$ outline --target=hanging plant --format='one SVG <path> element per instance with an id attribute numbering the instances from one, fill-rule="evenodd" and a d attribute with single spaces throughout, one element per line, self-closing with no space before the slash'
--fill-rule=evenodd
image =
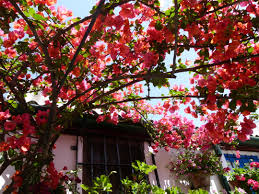
<path id="1" fill-rule="evenodd" d="M 189 179 L 191 183 L 193 188 L 206 188 L 209 186 L 210 182 L 209 176 L 216 174 L 223 174 L 223 169 L 221 164 L 220 159 L 216 154 L 208 150 L 207 151 L 199 152 L 191 150 L 184 150 L 186 151 L 179 152 L 176 158 L 176 160 L 171 162 L 170 165 L 170 171 L 176 174 L 177 177 L 182 176 L 187 176 Z"/>

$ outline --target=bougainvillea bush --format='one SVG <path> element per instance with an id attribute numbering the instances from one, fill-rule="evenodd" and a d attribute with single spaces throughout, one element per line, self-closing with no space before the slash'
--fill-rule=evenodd
<path id="1" fill-rule="evenodd" d="M 202 174 L 210 176 L 210 175 L 219 174 L 223 174 L 223 168 L 219 157 L 214 153 L 210 151 L 198 152 L 194 150 L 185 150 L 187 151 L 182 151 L 178 153 L 178 154 L 170 164 L 170 171 L 176 174 L 176 176 L 191 175 L 189 174 L 195 173 Z"/>
<path id="2" fill-rule="evenodd" d="M 234 187 L 240 188 L 244 189 L 247 193 L 252 193 L 252 191 L 257 192 L 259 191 L 259 162 L 252 162 L 249 164 L 245 165 L 245 167 L 244 168 L 240 168 L 238 164 L 237 164 L 235 168 L 233 168 L 231 172 L 228 173 L 230 182 L 231 182 Z"/>
<path id="3" fill-rule="evenodd" d="M 5 193 L 16 192 L 27 193 L 38 184 L 48 184 L 51 189 L 56 189 L 58 176 L 52 164 L 53 158 L 52 150 L 58 138 L 66 128 L 70 127 L 72 120 L 85 114 L 94 114 L 97 109 L 99 113 L 98 122 L 106 121 L 116 124 L 122 119 L 138 122 L 144 118 L 148 131 L 155 142 L 153 150 L 162 145 L 167 150 L 171 148 L 205 147 L 222 142 L 229 143 L 238 139 L 246 141 L 253 132 L 255 114 L 258 104 L 258 75 L 259 69 L 258 18 L 259 10 L 257 0 L 174 0 L 172 6 L 165 11 L 160 10 L 159 0 L 100 0 L 84 18 L 73 17 L 69 8 L 55 7 L 56 0 L 0 0 L 1 34 L 0 45 L 0 149 L 0 175 L 10 165 L 15 167 L 16 171 L 11 184 L 6 188 Z M 32 102 L 26 101 L 26 95 L 39 94 L 47 98 L 42 109 L 35 108 Z M 190 72 L 190 87 L 175 84 L 174 80 Z M 193 122 L 182 117 L 178 114 L 183 106 L 185 113 L 203 122 L 202 126 L 194 126 Z M 197 54 L 195 61 L 182 61 L 181 55 L 189 51 Z M 153 88 L 163 88 L 164 94 L 155 96 L 151 95 Z M 151 114 L 160 115 L 161 119 L 153 122 L 148 121 Z M 148 103 L 153 99 L 164 99 L 159 104 Z M 165 63 L 165 56 L 171 56 L 169 64 Z M 49 175 L 45 174 L 46 169 L 52 169 Z"/>

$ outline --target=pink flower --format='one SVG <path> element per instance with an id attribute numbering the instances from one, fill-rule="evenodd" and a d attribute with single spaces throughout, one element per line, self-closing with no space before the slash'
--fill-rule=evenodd
<path id="1" fill-rule="evenodd" d="M 4 126 L 5 130 L 10 131 L 14 130 L 16 127 L 16 123 L 12 121 L 8 121 L 4 123 Z"/>
<path id="2" fill-rule="evenodd" d="M 9 119 L 8 118 L 12 115 L 9 114 L 9 110 L 4 111 L 6 112 L 0 112 L 0 121 L 3 120 Z"/>
<path id="3" fill-rule="evenodd" d="M 96 121 L 97 121 L 97 123 L 103 122 L 105 120 L 106 116 L 107 115 L 99 115 Z"/>
<path id="4" fill-rule="evenodd" d="M 240 177 L 240 181 L 245 181 L 246 180 L 244 176 L 242 174 Z"/>
<path id="5" fill-rule="evenodd" d="M 238 149 L 236 152 L 236 158 L 240 158 L 240 153 Z"/>
<path id="6" fill-rule="evenodd" d="M 226 172 L 229 172 L 231 170 L 229 169 L 231 168 L 227 167 L 223 169 L 225 173 Z"/>
<path id="7" fill-rule="evenodd" d="M 250 165 L 251 169 L 252 168 L 254 167 L 259 168 L 259 162 L 251 162 Z"/>
<path id="8" fill-rule="evenodd" d="M 133 4 L 126 3 L 128 4 L 123 4 L 121 7 L 121 11 L 119 13 L 122 17 L 127 18 L 134 18 L 135 16 Z"/>
<path id="9" fill-rule="evenodd" d="M 251 185 L 254 190 L 258 190 L 259 186 L 259 183 L 256 181 L 252 179 L 250 179 L 246 182 L 250 185 Z"/>
<path id="10" fill-rule="evenodd" d="M 76 177 L 75 180 L 76 183 L 80 183 L 81 181 L 82 180 L 78 177 Z"/>
<path id="11" fill-rule="evenodd" d="M 38 125 L 41 125 L 47 123 L 48 119 L 48 113 L 49 115 L 48 111 L 40 111 L 40 109 L 36 115 L 36 118 L 35 118 Z"/>
<path id="12" fill-rule="evenodd" d="M 149 40 L 151 41 L 156 40 L 158 42 L 162 42 L 163 38 L 164 39 L 163 35 L 161 31 L 158 31 L 154 28 L 149 28 L 147 31 L 148 36 L 149 34 Z"/>

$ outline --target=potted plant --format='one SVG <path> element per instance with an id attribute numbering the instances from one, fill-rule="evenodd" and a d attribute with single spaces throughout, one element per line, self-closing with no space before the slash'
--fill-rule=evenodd
<path id="1" fill-rule="evenodd" d="M 210 176 L 216 174 L 223 174 L 223 169 L 221 164 L 220 159 L 216 154 L 208 150 L 206 151 L 198 151 L 200 152 L 189 150 L 184 150 L 186 151 L 179 152 L 177 155 L 176 160 L 171 162 L 170 165 L 170 171 L 175 173 L 177 177 L 182 176 L 188 176 L 193 188 L 197 189 L 198 188 L 208 189 L 208 187 L 210 184 Z"/>
<path id="2" fill-rule="evenodd" d="M 236 163 L 236 167 L 231 170 L 233 171 L 228 172 L 229 177 L 229 181 L 234 188 L 240 188 L 244 189 L 247 193 L 254 193 L 259 192 L 259 162 L 251 162 L 250 164 L 246 164 L 244 168 L 240 168 L 238 162 Z"/>

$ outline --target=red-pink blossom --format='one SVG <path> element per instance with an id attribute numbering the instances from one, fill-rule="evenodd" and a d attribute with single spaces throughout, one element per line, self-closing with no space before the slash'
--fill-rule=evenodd
<path id="1" fill-rule="evenodd" d="M 14 130 L 16 127 L 16 123 L 12 121 L 6 121 L 4 124 L 4 126 L 5 130 L 10 131 Z"/>

